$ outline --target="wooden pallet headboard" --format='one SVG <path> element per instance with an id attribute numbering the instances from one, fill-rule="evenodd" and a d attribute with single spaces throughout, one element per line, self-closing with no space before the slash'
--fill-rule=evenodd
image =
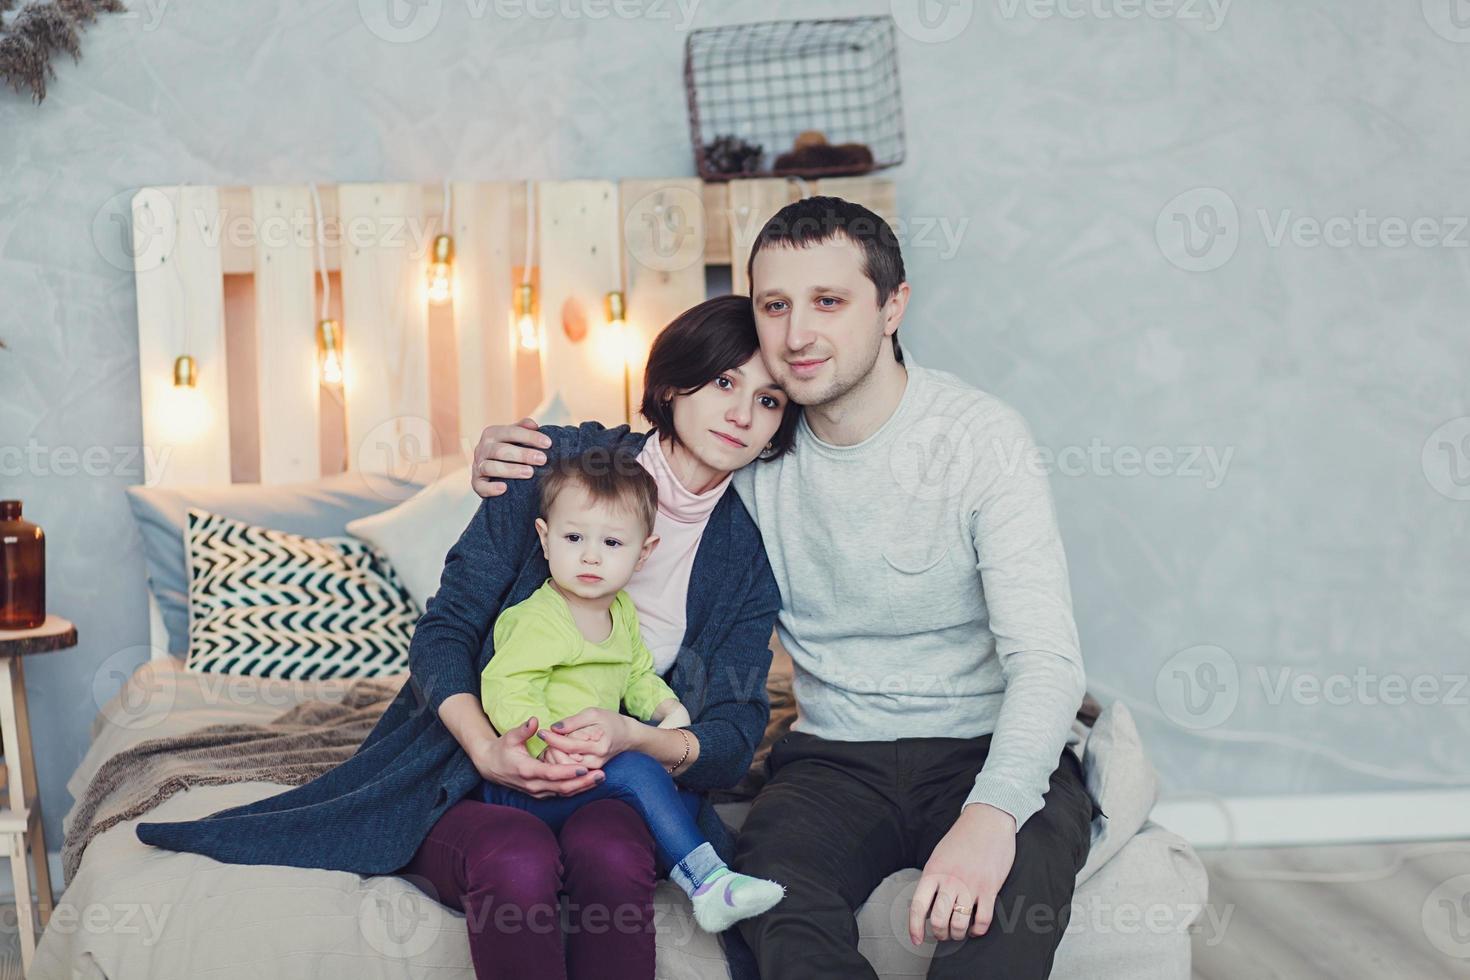
<path id="1" fill-rule="evenodd" d="M 464 453 L 485 423 L 519 417 L 546 395 L 559 394 L 573 418 L 625 422 L 623 370 L 596 349 L 606 293 L 621 289 L 626 297 L 632 406 L 636 415 L 648 342 L 671 318 L 706 297 L 706 266 L 730 264 L 733 292 L 746 292 L 744 261 L 750 244 L 768 217 L 788 202 L 816 193 L 842 195 L 894 220 L 894 187 L 882 179 L 844 178 L 807 182 L 772 178 L 709 183 L 693 179 L 540 181 L 532 190 L 535 252 L 531 260 L 542 326 L 541 350 L 526 353 L 514 343 L 511 312 L 525 261 L 528 186 L 525 182 L 453 182 L 451 213 L 456 254 L 453 303 L 433 307 L 426 289 L 427 256 L 444 217 L 442 185 L 412 183 L 319 185 L 334 317 L 343 325 L 347 375 L 340 389 L 320 384 L 315 334 L 320 302 L 315 211 L 308 185 L 240 187 L 180 186 L 143 188 L 132 200 L 143 418 L 149 486 L 302 481 L 352 468 L 392 470 L 404 457 Z M 195 358 L 199 383 L 192 391 L 173 387 L 173 360 L 183 353 Z M 563 328 L 563 310 L 584 312 L 589 336 L 575 343 Z"/>

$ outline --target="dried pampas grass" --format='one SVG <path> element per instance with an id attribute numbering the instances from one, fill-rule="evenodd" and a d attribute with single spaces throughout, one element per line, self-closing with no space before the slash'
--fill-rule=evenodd
<path id="1" fill-rule="evenodd" d="M 28 4 L 15 12 L 17 0 L 0 0 L 0 78 L 18 93 L 28 90 L 37 105 L 45 99 L 47 79 L 56 77 L 51 62 L 52 54 L 59 50 L 67 52 L 77 61 L 80 57 L 80 28 L 92 22 L 99 13 L 123 12 L 126 8 L 121 0 L 47 0 Z"/>

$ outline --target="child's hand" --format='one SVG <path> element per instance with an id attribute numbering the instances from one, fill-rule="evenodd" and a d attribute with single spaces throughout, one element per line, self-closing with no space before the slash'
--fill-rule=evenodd
<path id="1" fill-rule="evenodd" d="M 551 764 L 584 766 L 584 757 L 580 754 L 565 752 L 552 747 L 548 745 L 543 751 L 541 760 Z"/>

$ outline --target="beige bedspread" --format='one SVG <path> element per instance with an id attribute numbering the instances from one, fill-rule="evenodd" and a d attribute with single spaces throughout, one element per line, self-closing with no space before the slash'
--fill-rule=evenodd
<path id="1" fill-rule="evenodd" d="M 261 781 L 290 786 L 302 785 L 350 758 L 396 695 L 404 679 L 400 674 L 391 679 L 370 678 L 325 685 L 276 682 L 282 698 L 320 697 L 294 704 L 271 720 L 259 723 L 214 724 L 180 734 L 149 738 L 108 758 L 90 779 L 70 815 L 62 851 L 64 880 L 74 878 L 86 847 L 97 834 L 145 814 L 175 794 L 191 787 Z M 217 697 L 239 698 L 248 688 L 224 677 L 213 680 Z M 146 717 L 136 704 L 118 709 L 138 719 Z M 200 674 L 198 691 L 209 691 L 211 678 Z M 176 700 L 179 685 L 172 684 Z"/>

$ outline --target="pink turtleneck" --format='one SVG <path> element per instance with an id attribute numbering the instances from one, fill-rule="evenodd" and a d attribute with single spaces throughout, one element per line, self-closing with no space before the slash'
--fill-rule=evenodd
<path id="1" fill-rule="evenodd" d="M 658 491 L 658 506 L 654 531 L 661 539 L 644 567 L 633 575 L 626 588 L 637 609 L 643 640 L 652 652 L 656 671 L 663 675 L 675 661 L 686 631 L 686 599 L 694 558 L 709 516 L 730 484 L 729 475 L 706 493 L 695 494 L 679 482 L 661 448 L 658 432 L 652 432 L 638 456 L 638 461 L 656 480 Z"/>

